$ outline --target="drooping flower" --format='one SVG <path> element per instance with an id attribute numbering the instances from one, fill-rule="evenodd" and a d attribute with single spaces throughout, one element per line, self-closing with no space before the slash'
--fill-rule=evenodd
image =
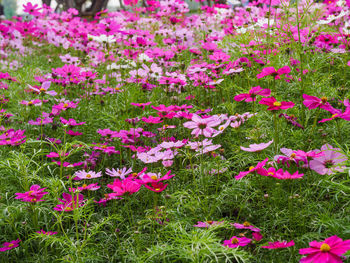
<path id="1" fill-rule="evenodd" d="M 271 98 L 264 98 L 260 100 L 259 104 L 267 105 L 268 106 L 267 110 L 277 110 L 286 109 L 294 107 L 295 104 L 292 102 L 288 102 L 284 101 L 280 102 L 275 99 L 274 97 L 269 97 Z"/>
<path id="2" fill-rule="evenodd" d="M 303 248 L 299 250 L 299 254 L 304 255 L 308 255 L 299 261 L 302 263 L 339 263 L 343 262 L 341 256 L 347 252 L 350 248 L 350 240 L 343 240 L 335 235 L 325 239 L 322 243 L 315 240 L 309 243 L 310 248 Z"/>
<path id="3" fill-rule="evenodd" d="M 283 169 L 278 169 L 280 170 L 277 170 L 275 174 L 271 176 L 274 177 L 275 177 L 275 178 L 284 180 L 289 179 L 297 179 L 303 177 L 304 174 L 300 173 L 297 170 L 295 173 L 291 174 L 287 171 L 283 171 Z"/>
<path id="4" fill-rule="evenodd" d="M 233 236 L 232 238 L 228 240 L 224 240 L 223 245 L 224 246 L 226 246 L 230 248 L 235 248 L 239 246 L 244 247 L 242 246 L 247 246 L 252 240 L 250 238 L 242 237 Z"/>
<path id="5" fill-rule="evenodd" d="M 196 225 L 194 225 L 194 227 L 203 228 L 208 228 L 213 226 L 217 226 L 222 224 L 225 222 L 223 221 L 209 221 L 201 222 L 203 221 L 198 221 Z"/>
<path id="6" fill-rule="evenodd" d="M 258 232 L 262 231 L 258 228 L 250 224 L 250 223 L 246 221 L 242 224 L 238 223 L 233 223 L 232 225 L 237 229 L 248 229 L 254 232 Z"/>
<path id="7" fill-rule="evenodd" d="M 62 211 L 69 212 L 74 210 L 85 205 L 85 202 L 84 197 L 82 194 L 74 195 L 74 198 L 72 198 L 72 195 L 67 193 L 62 193 L 63 199 L 57 199 L 62 203 L 55 206 L 57 207 L 54 207 L 54 210 L 58 211 Z"/>
<path id="8" fill-rule="evenodd" d="M 246 147 L 240 146 L 241 150 L 249 152 L 259 152 L 265 149 L 270 146 L 273 142 L 273 140 L 270 141 L 266 143 L 254 144 L 249 145 L 249 147 Z"/>
<path id="9" fill-rule="evenodd" d="M 281 241 L 269 242 L 267 246 L 261 246 L 262 248 L 271 249 L 277 249 L 290 247 L 295 245 L 294 241 L 292 240 L 288 242 L 286 241 Z"/>
<path id="10" fill-rule="evenodd" d="M 264 167 L 268 160 L 268 158 L 267 158 L 261 162 L 258 163 L 255 167 L 253 166 L 249 167 L 249 170 L 247 171 L 242 171 L 236 176 L 235 177 L 236 180 L 238 180 L 244 177 L 249 174 L 254 172 L 263 167 Z"/>
<path id="11" fill-rule="evenodd" d="M 337 172 L 342 172 L 345 170 L 345 166 L 342 164 L 349 159 L 343 154 L 339 152 L 341 150 L 338 148 L 333 148 L 330 144 L 326 144 L 321 147 L 321 151 L 317 150 L 315 150 L 317 154 L 318 153 L 322 152 L 324 154 L 321 156 L 315 157 L 314 159 L 310 161 L 309 165 L 310 169 L 311 169 L 320 174 L 323 175 L 327 174 L 328 175 L 334 174 Z"/>
<path id="12" fill-rule="evenodd" d="M 252 87 L 249 91 L 248 93 L 243 93 L 235 96 L 234 99 L 236 101 L 240 101 L 245 100 L 243 101 L 249 102 L 256 101 L 256 96 L 261 96 L 266 97 L 270 96 L 271 92 L 271 90 L 269 89 L 263 89 L 259 86 L 255 87 Z"/>
<path id="13" fill-rule="evenodd" d="M 19 246 L 19 242 L 21 242 L 21 240 L 20 239 L 16 239 L 18 240 L 14 240 L 9 242 L 4 242 L 2 245 L 2 247 L 0 247 L 0 252 L 4 252 L 5 251 L 10 250 Z"/>
<path id="14" fill-rule="evenodd" d="M 36 232 L 36 233 L 44 235 L 48 235 L 49 236 L 57 234 L 58 232 L 49 231 L 41 230 L 39 231 Z"/>
<path id="15" fill-rule="evenodd" d="M 309 109 L 321 108 L 326 110 L 330 110 L 329 109 L 331 106 L 327 100 L 327 97 L 317 98 L 319 97 L 312 96 L 305 94 L 303 94 L 303 100 L 304 98 L 303 104 Z"/>
<path id="16" fill-rule="evenodd" d="M 33 185 L 30 187 L 30 191 L 23 193 L 15 193 L 16 195 L 15 199 L 20 199 L 21 201 L 34 203 L 42 201 L 46 201 L 41 199 L 44 197 L 43 196 L 49 193 L 43 191 L 47 188 L 40 188 L 40 185 Z"/>

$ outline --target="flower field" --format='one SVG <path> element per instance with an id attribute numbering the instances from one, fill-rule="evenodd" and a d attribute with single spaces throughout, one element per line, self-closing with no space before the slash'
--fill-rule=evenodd
<path id="1" fill-rule="evenodd" d="M 80 17 L 74 8 L 57 14 L 49 6 L 40 7 L 29 2 L 24 6 L 25 16 L 0 21 L 0 153 L 0 262 L 243 262 L 276 262 L 333 263 L 350 262 L 350 185 L 349 181 L 350 61 L 350 2 L 341 0 L 324 2 L 302 1 L 258 0 L 244 6 L 215 3 L 193 12 L 183 0 L 146 1 L 145 7 L 136 7 L 137 1 L 123 1 L 128 9 L 114 12 L 101 11 L 91 21 Z"/>

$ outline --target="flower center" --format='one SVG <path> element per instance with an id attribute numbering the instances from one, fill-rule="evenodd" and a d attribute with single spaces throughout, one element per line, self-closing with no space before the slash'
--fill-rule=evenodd
<path id="1" fill-rule="evenodd" d="M 199 124 L 199 128 L 201 129 L 205 129 L 207 126 L 207 124 L 203 123 L 201 124 Z"/>
<path id="2" fill-rule="evenodd" d="M 321 251 L 324 252 L 328 252 L 332 249 L 331 248 L 327 243 L 323 243 L 320 248 Z"/>
<path id="3" fill-rule="evenodd" d="M 330 168 L 334 166 L 334 161 L 332 160 L 327 160 L 324 162 L 324 166 L 327 168 Z"/>
<path id="4" fill-rule="evenodd" d="M 249 171 L 253 170 L 255 167 L 254 166 L 250 166 L 249 169 Z"/>
<path id="5" fill-rule="evenodd" d="M 239 241 L 237 238 L 233 238 L 231 241 L 232 244 L 236 244 L 240 242 Z"/>
<path id="6" fill-rule="evenodd" d="M 87 173 L 86 178 L 91 178 L 92 177 L 89 173 L 88 175 Z"/>
<path id="7" fill-rule="evenodd" d="M 161 189 L 159 188 L 155 188 L 156 191 L 159 191 Z"/>
<path id="8" fill-rule="evenodd" d="M 274 174 L 274 172 L 268 172 L 268 176 L 273 176 Z"/>
<path id="9" fill-rule="evenodd" d="M 31 199 L 31 202 L 36 202 L 37 200 L 38 199 L 35 198 Z"/>
<path id="10" fill-rule="evenodd" d="M 321 100 L 324 105 L 327 101 L 327 97 L 322 97 Z"/>
<path id="11" fill-rule="evenodd" d="M 273 106 L 280 107 L 281 106 L 281 102 L 279 102 L 277 101 L 273 103 Z"/>
<path id="12" fill-rule="evenodd" d="M 139 175 L 137 173 L 133 173 L 132 175 L 133 177 L 137 177 Z"/>
<path id="13" fill-rule="evenodd" d="M 333 118 L 337 117 L 339 115 L 337 114 L 333 114 L 332 117 Z"/>
<path id="14" fill-rule="evenodd" d="M 82 187 L 85 188 L 87 187 L 87 184 L 83 184 Z"/>
<path id="15" fill-rule="evenodd" d="M 155 175 L 154 175 L 152 176 L 151 177 L 152 180 L 157 180 L 159 178 Z"/>
<path id="16" fill-rule="evenodd" d="M 29 191 L 30 196 L 34 191 L 31 190 L 32 191 Z"/>
<path id="17" fill-rule="evenodd" d="M 45 92 L 47 90 L 43 88 L 40 88 L 39 91 L 41 92 Z"/>
<path id="18" fill-rule="evenodd" d="M 294 159 L 296 156 L 295 152 L 294 154 L 293 152 L 290 157 L 290 158 Z"/>
<path id="19" fill-rule="evenodd" d="M 249 227 L 251 224 L 248 222 L 246 220 L 243 224 L 245 227 Z"/>
<path id="20" fill-rule="evenodd" d="M 12 243 L 7 246 L 9 247 L 13 247 L 15 245 Z"/>
<path id="21" fill-rule="evenodd" d="M 211 224 L 209 225 L 213 224 L 213 221 L 206 221 L 206 223 Z"/>

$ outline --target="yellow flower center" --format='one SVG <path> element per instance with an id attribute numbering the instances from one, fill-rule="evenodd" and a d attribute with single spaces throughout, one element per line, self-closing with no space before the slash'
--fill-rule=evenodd
<path id="1" fill-rule="evenodd" d="M 206 221 L 206 223 L 211 224 L 209 225 L 213 224 L 213 221 Z"/>
<path id="2" fill-rule="evenodd" d="M 239 241 L 237 238 L 233 238 L 231 241 L 232 244 L 236 244 L 240 242 Z"/>
<path id="3" fill-rule="evenodd" d="M 268 172 L 268 176 L 273 176 L 274 174 L 274 172 Z"/>
<path id="4" fill-rule="evenodd" d="M 116 87 L 115 90 L 118 91 L 121 89 L 118 87 Z"/>
<path id="5" fill-rule="evenodd" d="M 276 101 L 276 102 L 273 103 L 273 106 L 280 107 L 282 105 L 281 102 Z"/>
<path id="6" fill-rule="evenodd" d="M 9 247 L 13 247 L 15 245 L 12 243 L 7 246 Z"/>
<path id="7" fill-rule="evenodd" d="M 87 173 L 86 178 L 91 178 L 92 177 L 89 173 L 88 175 Z"/>
<path id="8" fill-rule="evenodd" d="M 87 187 L 87 184 L 83 184 L 82 187 L 85 188 Z"/>
<path id="9" fill-rule="evenodd" d="M 132 175 L 133 177 L 137 177 L 139 175 L 137 173 L 133 173 Z"/>
<path id="10" fill-rule="evenodd" d="M 255 167 L 254 166 L 250 166 L 249 169 L 249 171 L 253 170 Z"/>
<path id="11" fill-rule="evenodd" d="M 70 207 L 66 207 L 65 211 L 66 210 L 67 211 L 71 211 L 73 209 Z"/>
<path id="12" fill-rule="evenodd" d="M 30 200 L 33 202 L 36 202 L 37 200 L 38 199 L 34 198 Z"/>
<path id="13" fill-rule="evenodd" d="M 291 158 L 295 158 L 296 156 L 295 152 L 294 154 L 293 152 L 290 157 Z"/>
<path id="14" fill-rule="evenodd" d="M 246 220 L 243 224 L 245 227 L 249 227 L 251 224 L 248 222 Z"/>
<path id="15" fill-rule="evenodd" d="M 34 102 L 30 101 L 29 100 L 28 105 L 32 105 L 33 103 Z"/>
<path id="16" fill-rule="evenodd" d="M 159 191 L 161 189 L 159 188 L 155 188 L 156 191 Z"/>
<path id="17" fill-rule="evenodd" d="M 68 104 L 66 103 L 62 106 L 66 108 L 67 106 L 68 108 Z"/>
<path id="18" fill-rule="evenodd" d="M 324 105 L 327 101 L 327 97 L 322 97 L 321 100 Z"/>
<path id="19" fill-rule="evenodd" d="M 339 115 L 337 114 L 333 114 L 332 117 L 333 118 L 337 117 Z"/>
<path id="20" fill-rule="evenodd" d="M 151 177 L 152 180 L 157 180 L 158 178 L 158 177 L 154 175 L 152 176 Z"/>
<path id="21" fill-rule="evenodd" d="M 324 252 L 328 252 L 332 249 L 331 248 L 327 243 L 323 243 L 320 248 L 321 251 Z"/>
<path id="22" fill-rule="evenodd" d="M 31 194 L 35 191 L 29 191 L 29 194 Z"/>
<path id="23" fill-rule="evenodd" d="M 47 91 L 43 88 L 39 88 L 41 89 L 38 91 L 42 92 Z"/>

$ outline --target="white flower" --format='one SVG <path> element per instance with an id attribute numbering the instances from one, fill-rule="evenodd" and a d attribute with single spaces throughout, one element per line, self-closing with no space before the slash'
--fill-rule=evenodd
<path id="1" fill-rule="evenodd" d="M 150 61 L 151 59 L 149 56 L 144 53 L 143 53 L 139 55 L 138 59 L 141 61 Z"/>

